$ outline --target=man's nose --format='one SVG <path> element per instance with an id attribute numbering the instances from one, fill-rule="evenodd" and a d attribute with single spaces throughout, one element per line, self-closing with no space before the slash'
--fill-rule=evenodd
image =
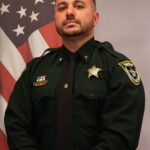
<path id="1" fill-rule="evenodd" d="M 71 6 L 68 6 L 66 13 L 66 15 L 67 19 L 71 19 L 74 18 L 75 14 L 75 8 L 74 10 L 73 6 L 69 5 Z"/>

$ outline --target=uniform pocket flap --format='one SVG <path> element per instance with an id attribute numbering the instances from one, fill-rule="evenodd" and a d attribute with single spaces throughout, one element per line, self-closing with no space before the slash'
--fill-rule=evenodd
<path id="1" fill-rule="evenodd" d="M 34 88 L 32 92 L 32 97 L 33 101 L 37 100 L 38 101 L 42 100 L 44 97 L 55 97 L 56 93 L 56 88 L 54 87 L 45 86 L 43 87 Z"/>
<path id="2" fill-rule="evenodd" d="M 82 96 L 87 97 L 87 98 L 92 100 L 93 99 L 104 98 L 106 94 L 106 91 L 103 90 L 99 88 L 93 87 L 84 87 L 78 86 L 80 87 L 76 87 L 75 90 L 75 96 Z"/>

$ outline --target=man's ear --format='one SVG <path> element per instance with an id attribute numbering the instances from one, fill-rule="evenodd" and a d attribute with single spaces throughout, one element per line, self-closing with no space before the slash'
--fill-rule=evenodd
<path id="1" fill-rule="evenodd" d="M 95 11 L 93 16 L 94 26 L 95 27 L 98 23 L 100 19 L 100 17 L 99 12 Z"/>

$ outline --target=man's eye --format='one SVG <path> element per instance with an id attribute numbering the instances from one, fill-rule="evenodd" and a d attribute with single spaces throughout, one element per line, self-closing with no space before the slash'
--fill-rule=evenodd
<path id="1" fill-rule="evenodd" d="M 58 10 L 61 11 L 65 10 L 66 7 L 64 6 L 60 6 L 59 5 Z"/>
<path id="2" fill-rule="evenodd" d="M 81 9 L 85 7 L 81 4 L 77 4 L 76 3 L 75 8 Z"/>
<path id="3" fill-rule="evenodd" d="M 80 9 L 84 8 L 84 4 L 80 2 L 76 2 L 78 3 L 75 3 L 74 7 Z"/>

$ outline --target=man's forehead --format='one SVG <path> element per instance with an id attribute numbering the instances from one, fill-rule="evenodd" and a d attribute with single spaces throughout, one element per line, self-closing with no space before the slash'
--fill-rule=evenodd
<path id="1" fill-rule="evenodd" d="M 67 3 L 72 2 L 85 2 L 89 0 L 56 0 L 56 3 L 67 2 Z"/>

